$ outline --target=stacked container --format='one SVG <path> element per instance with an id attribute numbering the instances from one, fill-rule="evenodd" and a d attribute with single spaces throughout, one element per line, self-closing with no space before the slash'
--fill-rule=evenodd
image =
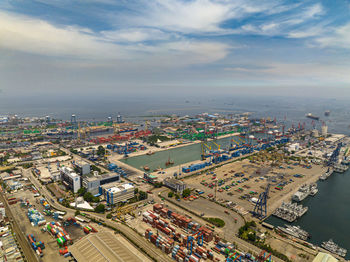
<path id="1" fill-rule="evenodd" d="M 61 226 L 58 222 L 50 222 L 52 223 L 47 223 L 47 231 L 53 235 L 56 239 L 59 246 L 65 246 L 66 244 L 71 242 L 71 238 L 70 237 L 67 233 Z"/>

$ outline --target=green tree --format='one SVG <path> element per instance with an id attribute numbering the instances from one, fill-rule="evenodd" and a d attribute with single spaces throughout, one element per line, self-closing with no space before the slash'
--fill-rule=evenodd
<path id="1" fill-rule="evenodd" d="M 97 155 L 100 156 L 104 156 L 105 154 L 105 148 L 104 147 L 100 145 L 97 150 Z"/>
<path id="2" fill-rule="evenodd" d="M 139 200 L 142 200 L 147 199 L 148 196 L 146 192 L 140 190 L 139 193 Z"/>
<path id="3" fill-rule="evenodd" d="M 175 198 L 177 199 L 181 199 L 180 198 L 179 194 L 175 194 Z"/>
<path id="4" fill-rule="evenodd" d="M 110 213 L 108 213 L 106 217 L 107 219 L 111 219 L 112 218 L 112 214 Z"/>
<path id="5" fill-rule="evenodd" d="M 87 192 L 84 194 L 84 200 L 88 202 L 91 202 L 92 201 L 94 196 L 91 194 L 93 193 Z"/>
<path id="6" fill-rule="evenodd" d="M 256 238 L 256 233 L 254 232 L 250 232 L 248 235 L 248 239 L 251 241 L 255 242 Z"/>
<path id="7" fill-rule="evenodd" d="M 159 188 L 162 187 L 163 183 L 162 182 L 158 182 L 154 184 L 155 188 Z"/>
<path id="8" fill-rule="evenodd" d="M 104 213 L 105 211 L 105 206 L 106 205 L 100 204 L 96 206 L 95 211 L 95 212 L 100 213 Z"/>
<path id="9" fill-rule="evenodd" d="M 192 191 L 188 188 L 187 188 L 183 191 L 182 195 L 183 197 L 187 197 L 190 196 L 191 192 Z"/>
<path id="10" fill-rule="evenodd" d="M 168 197 L 171 198 L 175 195 L 174 194 L 171 190 L 168 194 Z"/>
<path id="11" fill-rule="evenodd" d="M 75 211 L 75 216 L 76 216 L 80 215 L 80 211 L 78 210 Z"/>
<path id="12" fill-rule="evenodd" d="M 84 195 L 86 192 L 86 188 L 82 187 L 77 191 L 77 192 L 79 196 L 84 196 Z"/>
<path id="13" fill-rule="evenodd" d="M 97 197 L 93 196 L 92 201 L 92 202 L 97 203 L 100 201 L 99 197 Z"/>
<path id="14" fill-rule="evenodd" d="M 139 189 L 137 188 L 134 189 L 134 194 L 137 194 L 139 191 Z"/>

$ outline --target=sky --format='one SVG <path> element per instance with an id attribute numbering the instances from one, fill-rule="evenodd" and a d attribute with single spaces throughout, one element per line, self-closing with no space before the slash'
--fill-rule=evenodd
<path id="1" fill-rule="evenodd" d="M 41 97 L 64 94 L 105 95 L 133 95 L 141 97 L 146 94 L 177 95 L 216 94 L 233 95 L 241 93 L 267 95 L 271 94 L 303 96 L 308 95 L 350 97 L 350 0 L 305 1 L 279 0 L 139 0 L 0 0 L 0 96 Z"/>

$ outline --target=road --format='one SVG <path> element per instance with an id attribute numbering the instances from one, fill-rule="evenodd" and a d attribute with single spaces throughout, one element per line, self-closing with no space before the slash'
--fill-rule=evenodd
<path id="1" fill-rule="evenodd" d="M 93 218 L 119 230 L 131 240 L 132 242 L 136 243 L 137 247 L 142 248 L 148 255 L 152 257 L 158 261 L 163 262 L 171 261 L 173 260 L 151 243 L 127 226 L 123 224 L 113 221 L 106 219 L 104 214 L 98 214 L 90 212 L 84 212 L 91 218 Z M 38 182 L 36 178 L 34 178 L 30 171 L 24 170 L 23 175 L 24 173 L 37 188 L 44 197 L 49 200 L 51 206 L 57 210 L 66 211 L 69 216 L 74 216 L 75 210 L 65 207 L 61 205 L 55 200 L 47 189 Z M 52 198 L 55 201 L 51 201 Z"/>
<path id="2" fill-rule="evenodd" d="M 149 255 L 154 258 L 158 261 L 171 261 L 171 258 L 167 256 L 160 250 L 154 247 L 154 245 L 149 242 L 137 233 L 127 226 L 110 220 L 106 219 L 104 215 L 90 212 L 84 212 L 91 217 L 102 221 L 108 225 L 116 228 L 119 230 L 145 251 Z M 256 254 L 260 254 L 261 250 L 257 247 L 239 238 L 231 231 L 229 235 L 226 235 L 227 231 L 225 229 L 220 236 L 223 237 L 232 242 L 234 242 L 239 246 L 240 250 L 247 252 L 250 251 Z M 50 200 L 50 204 L 55 208 L 59 210 L 65 211 L 69 214 L 73 214 L 74 210 L 65 207 L 60 205 L 56 200 L 51 201 L 52 197 L 50 192 L 46 188 L 40 184 L 36 178 L 29 172 L 28 177 L 30 180 L 45 197 Z M 162 202 L 158 195 L 158 193 L 162 190 L 155 190 L 153 196 L 156 202 Z M 197 215 L 197 221 L 205 225 L 207 222 Z M 282 260 L 276 257 L 273 257 L 273 261 L 279 262 L 283 262 Z M 232 222 L 227 224 L 233 224 Z M 210 211 L 210 216 L 212 213 Z"/>
<path id="3" fill-rule="evenodd" d="M 261 249 L 237 237 L 235 234 L 238 230 L 238 225 L 242 224 L 241 217 L 236 213 L 228 209 L 229 215 L 224 213 L 225 208 L 224 208 L 219 205 L 209 201 L 210 207 L 204 205 L 203 208 L 205 215 L 213 216 L 223 218 L 227 227 L 225 226 L 222 231 L 221 229 L 216 230 L 220 237 L 224 238 L 229 241 L 236 244 L 239 248 L 239 250 L 246 252 L 252 252 L 256 255 L 260 255 Z M 198 199 L 190 203 L 192 204 L 191 208 L 186 206 L 186 208 L 194 212 L 194 214 L 188 214 L 195 217 L 196 222 L 203 224 L 203 225 L 209 223 L 203 219 L 196 211 L 199 211 L 198 202 L 205 199 Z M 153 191 L 153 197 L 156 202 L 162 202 L 159 193 L 165 189 L 157 189 Z M 167 201 L 167 205 L 175 209 L 179 209 L 179 207 L 169 202 L 165 196 L 163 200 Z M 271 257 L 274 262 L 282 262 L 284 261 L 274 256 Z M 238 218 L 237 224 L 234 223 L 234 217 Z M 179 202 L 180 207 L 184 202 Z M 211 204 L 218 206 L 216 207 L 212 207 Z M 228 221 L 231 217 L 233 221 Z M 183 212 L 188 213 L 184 209 Z M 212 210 L 209 210 L 211 206 Z"/>
<path id="4" fill-rule="evenodd" d="M 23 233 L 18 225 L 17 221 L 15 219 L 7 202 L 2 192 L 0 194 L 0 201 L 4 203 L 5 208 L 6 212 L 6 215 L 9 219 L 12 226 L 12 228 L 16 235 L 16 238 L 19 243 L 19 244 L 23 251 L 25 258 L 26 256 L 27 261 L 38 261 L 38 258 L 31 247 L 26 237 Z"/>

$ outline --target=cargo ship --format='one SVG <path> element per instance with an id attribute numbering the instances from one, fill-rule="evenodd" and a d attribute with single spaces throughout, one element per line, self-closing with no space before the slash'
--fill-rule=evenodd
<path id="1" fill-rule="evenodd" d="M 319 179 L 322 181 L 326 180 L 327 178 L 333 174 L 333 169 L 328 168 L 327 172 L 325 172 L 325 173 L 321 175 Z"/>
<path id="2" fill-rule="evenodd" d="M 330 240 L 326 242 L 322 242 L 321 247 L 327 250 L 332 253 L 336 254 L 342 257 L 345 257 L 347 252 L 348 251 L 344 248 L 339 247 L 336 243 L 335 244 L 331 238 Z"/>
<path id="3" fill-rule="evenodd" d="M 292 236 L 300 239 L 305 241 L 312 236 L 309 233 L 302 229 L 298 226 L 285 225 L 285 227 L 282 227 L 278 226 L 277 229 L 278 230 L 286 234 L 288 234 Z"/>
<path id="4" fill-rule="evenodd" d="M 307 115 L 306 113 L 306 117 L 314 120 L 319 120 L 319 117 L 318 116 L 314 116 L 312 113 L 308 113 Z"/>
<path id="5" fill-rule="evenodd" d="M 306 184 L 305 184 L 301 186 L 296 193 L 292 196 L 292 200 L 297 201 L 295 202 L 299 202 L 303 200 L 309 195 L 311 190 L 310 191 L 310 186 Z"/>

